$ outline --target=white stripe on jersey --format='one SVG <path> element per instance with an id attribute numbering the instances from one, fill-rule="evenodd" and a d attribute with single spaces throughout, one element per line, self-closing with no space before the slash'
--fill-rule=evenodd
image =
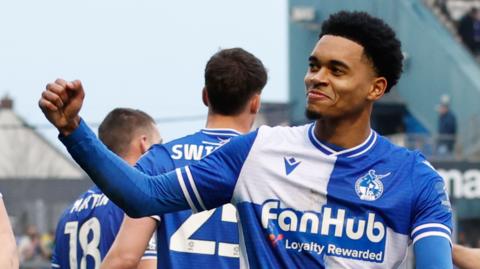
<path id="1" fill-rule="evenodd" d="M 434 236 L 443 237 L 449 240 L 450 244 L 452 244 L 450 237 L 450 236 L 443 232 L 435 231 L 430 231 L 428 232 L 422 233 L 415 237 L 412 244 L 414 244 L 419 240 L 423 238 L 428 237 Z"/>
<path id="2" fill-rule="evenodd" d="M 198 211 L 193 202 L 189 194 L 184 181 L 180 167 L 176 169 L 177 178 L 183 193 L 190 207 L 194 213 L 197 213 Z"/>
<path id="3" fill-rule="evenodd" d="M 373 130 L 372 133 L 374 133 L 374 137 L 372 143 L 366 148 L 360 152 L 352 155 L 348 156 L 350 158 L 358 156 L 363 154 L 369 150 L 370 150 L 370 148 L 374 145 L 375 145 L 377 137 L 376 133 Z"/>
<path id="4" fill-rule="evenodd" d="M 200 196 L 194 181 L 190 170 L 188 166 L 186 166 L 185 169 L 187 176 L 192 188 L 195 195 L 199 203 L 203 210 L 207 210 L 207 209 L 204 204 Z"/>
<path id="5" fill-rule="evenodd" d="M 157 258 L 154 254 L 154 256 L 144 256 L 140 259 L 143 260 L 157 260 Z"/>
<path id="6" fill-rule="evenodd" d="M 158 215 L 153 215 L 149 217 L 151 217 L 151 218 L 159 222 L 161 221 L 161 217 Z"/>
<path id="7" fill-rule="evenodd" d="M 426 223 L 428 224 L 424 224 L 420 225 L 414 229 L 411 233 L 412 238 L 414 234 L 420 230 L 428 228 L 441 228 L 445 230 L 450 234 L 451 234 L 451 230 L 446 226 L 442 224 L 436 223 Z"/>
<path id="8" fill-rule="evenodd" d="M 225 133 L 219 132 L 214 132 L 206 131 L 204 130 L 206 129 L 202 130 L 202 132 L 209 135 L 220 136 L 237 136 L 241 134 L 242 133 L 238 133 L 238 132 L 233 130 L 234 133 L 224 132 Z M 226 131 L 228 131 L 227 129 Z"/>

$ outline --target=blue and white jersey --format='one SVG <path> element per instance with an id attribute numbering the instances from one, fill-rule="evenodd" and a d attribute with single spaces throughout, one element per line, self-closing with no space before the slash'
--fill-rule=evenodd
<path id="1" fill-rule="evenodd" d="M 395 146 L 372 130 L 369 136 L 362 144 L 350 149 L 336 149 L 317 140 L 313 134 L 314 124 L 297 127 L 263 127 L 252 133 L 236 137 L 206 157 L 185 167 L 157 176 L 148 176 L 128 166 L 101 144 L 82 120 L 79 127 L 70 136 L 60 138 L 74 158 L 98 185 L 120 206 L 133 216 L 145 216 L 170 212 L 190 208 L 194 211 L 208 210 L 229 203 L 235 204 L 239 218 L 240 268 L 400 268 L 404 263 L 408 245 L 413 243 L 418 262 L 434 263 L 437 268 L 452 268 L 450 256 L 451 218 L 451 209 L 443 180 L 420 153 Z M 429 255 L 438 252 L 442 257 Z"/>
<path id="2" fill-rule="evenodd" d="M 84 193 L 68 208 L 64 211 L 57 225 L 55 237 L 55 245 L 52 256 L 52 269 L 59 268 L 63 269 L 70 268 L 99 268 L 102 261 L 113 243 L 124 218 L 124 212 L 112 202 L 96 186 L 92 186 L 88 191 Z M 156 258 L 155 242 L 151 241 L 142 259 L 147 259 Z"/>
<path id="3" fill-rule="evenodd" d="M 182 268 L 189 269 L 193 267 L 218 268 L 239 268 L 239 260 L 238 229 L 236 211 L 233 205 L 229 204 L 218 208 L 192 215 L 191 210 L 187 210 L 161 215 L 157 228 L 158 268 L 178 269 Z M 158 175 L 189 164 L 193 161 L 199 160 L 212 152 L 218 147 L 226 143 L 233 137 L 239 135 L 237 131 L 230 129 L 203 129 L 198 132 L 172 141 L 168 143 L 155 145 L 140 159 L 136 166 L 140 170 L 149 175 Z"/>
<path id="4" fill-rule="evenodd" d="M 395 146 L 373 131 L 365 142 L 358 146 L 347 150 L 336 150 L 317 140 L 313 134 L 314 124 L 301 127 L 262 127 L 258 131 L 233 141 L 203 161 L 177 170 L 177 177 L 186 199 L 193 210 L 205 210 L 226 202 L 234 203 L 238 211 L 241 227 L 242 267 L 265 268 L 399 268 L 405 260 L 409 243 L 431 236 L 451 238 L 451 211 L 443 180 L 420 154 Z"/>

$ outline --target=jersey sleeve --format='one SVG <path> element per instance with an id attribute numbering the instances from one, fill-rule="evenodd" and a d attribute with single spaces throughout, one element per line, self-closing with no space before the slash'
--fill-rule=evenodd
<path id="1" fill-rule="evenodd" d="M 452 251 L 450 243 L 442 237 L 427 237 L 415 244 L 414 248 L 416 268 L 429 269 L 453 269 L 452 258 Z"/>
<path id="2" fill-rule="evenodd" d="M 230 142 L 222 146 L 201 160 L 185 167 L 176 169 L 178 180 L 185 197 L 189 205 L 193 212 L 197 212 L 212 209 L 231 202 L 234 190 L 241 170 L 256 137 L 257 130 L 246 135 L 239 136 L 232 138 Z"/>
<path id="3" fill-rule="evenodd" d="M 442 238 L 451 244 L 452 218 L 451 206 L 447 195 L 444 181 L 431 165 L 420 155 L 414 168 L 413 179 L 413 184 L 415 195 L 413 214 L 413 222 L 411 228 L 411 238 L 414 244 L 421 239 L 434 236 Z"/>
<path id="4" fill-rule="evenodd" d="M 149 149 L 138 161 L 135 166 L 141 172 L 151 176 L 155 176 L 171 171 L 175 169 L 175 165 L 172 160 L 168 151 L 165 146 L 160 144 L 156 144 Z M 162 221 L 160 215 L 152 215 L 151 218 L 158 222 Z"/>
<path id="5" fill-rule="evenodd" d="M 60 135 L 59 138 L 65 146 L 73 158 L 82 168 L 109 199 L 122 209 L 131 217 L 142 217 L 182 210 L 189 208 L 181 190 L 175 172 L 166 173 L 155 177 L 146 175 L 130 165 L 108 149 L 96 136 L 85 123 L 82 119 L 79 126 L 70 136 L 64 136 Z"/>
<path id="6" fill-rule="evenodd" d="M 188 209 L 189 207 L 196 211 L 218 207 L 230 201 L 236 182 L 244 161 L 256 136 L 256 132 L 235 138 L 212 154 L 189 167 L 179 168 L 173 171 L 156 176 L 150 176 L 141 172 L 110 151 L 102 144 L 88 127 L 82 119 L 79 126 L 72 134 L 65 136 L 59 135 L 60 139 L 74 159 L 105 194 L 131 217 L 143 217 Z"/>
<path id="7" fill-rule="evenodd" d="M 163 145 L 159 144 L 155 145 L 141 157 L 135 166 L 138 170 L 148 175 L 153 176 L 168 172 L 175 169 L 175 166 L 172 160 L 168 151 Z"/>

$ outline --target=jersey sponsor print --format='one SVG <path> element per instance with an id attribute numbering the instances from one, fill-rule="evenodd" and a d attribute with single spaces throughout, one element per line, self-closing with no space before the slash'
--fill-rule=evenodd
<path id="1" fill-rule="evenodd" d="M 241 258 L 242 267 L 259 268 L 300 267 L 307 268 L 314 266 L 325 268 L 398 268 L 404 261 L 409 243 L 428 236 L 439 236 L 451 239 L 451 211 L 443 180 L 420 154 L 395 146 L 372 130 L 368 138 L 360 145 L 351 149 L 341 149 L 317 140 L 313 134 L 314 124 L 301 127 L 262 127 L 258 131 L 232 141 L 203 161 L 177 170 L 177 179 L 191 185 L 197 192 L 184 191 L 185 196 L 192 201 L 191 208 L 199 211 L 213 207 L 222 202 L 232 202 L 238 209 L 242 228 L 240 236 L 244 254 Z"/>

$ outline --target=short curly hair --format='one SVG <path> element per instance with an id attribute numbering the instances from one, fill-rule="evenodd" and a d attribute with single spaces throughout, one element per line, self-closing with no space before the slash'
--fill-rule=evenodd
<path id="1" fill-rule="evenodd" d="M 325 35 L 331 35 L 343 37 L 353 41 L 357 43 L 363 47 L 365 55 L 372 61 L 375 70 L 378 75 L 386 78 L 387 82 L 386 92 L 389 92 L 392 87 L 397 84 L 402 72 L 403 66 L 403 55 L 401 49 L 401 43 L 397 38 L 393 29 L 382 20 L 372 16 L 365 12 L 358 12 L 340 11 L 330 16 L 322 25 L 321 31 L 319 38 Z"/>

